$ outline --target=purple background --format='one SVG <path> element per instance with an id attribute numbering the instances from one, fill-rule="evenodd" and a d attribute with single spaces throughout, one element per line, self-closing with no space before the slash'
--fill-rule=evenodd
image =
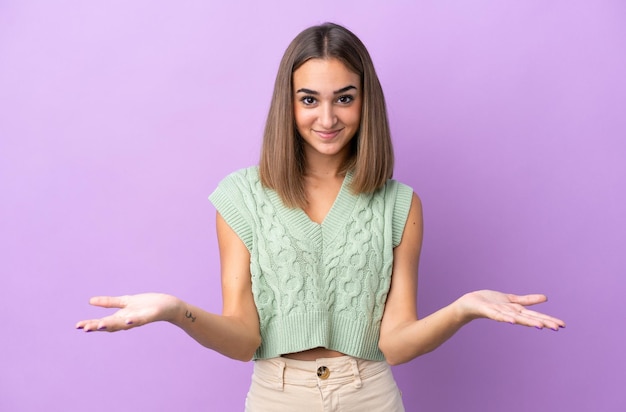
<path id="1" fill-rule="evenodd" d="M 555 333 L 478 320 L 435 352 L 394 369 L 409 411 L 626 411 L 624 320 L 626 213 L 626 3 L 622 1 L 431 1 L 387 3 L 368 1 L 263 2 L 189 1 L 0 1 L 0 407 L 0 411 L 241 411 L 252 364 L 233 361 L 206 350 L 171 325 L 159 324 L 119 334 L 85 334 L 73 330 L 76 320 L 110 313 L 87 305 L 90 295 L 166 291 L 215 312 L 221 309 L 217 247 L 214 231 L 215 211 L 206 198 L 227 172 L 255 163 L 278 61 L 289 41 L 304 27 L 334 20 L 354 30 L 369 47 L 386 93 L 397 156 L 396 178 L 414 187 L 424 201 L 426 234 L 420 273 L 419 310 L 424 316 L 472 289 L 491 288 L 520 293 L 543 292 L 552 299 L 542 309 L 567 320 L 568 329 Z"/>

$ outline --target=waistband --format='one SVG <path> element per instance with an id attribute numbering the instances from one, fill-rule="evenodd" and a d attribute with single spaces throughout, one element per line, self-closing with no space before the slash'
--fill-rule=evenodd
<path id="1" fill-rule="evenodd" d="M 284 384 L 312 387 L 352 383 L 359 389 L 362 385 L 362 380 L 376 375 L 390 369 L 386 361 L 375 361 L 365 360 L 348 356 L 341 356 L 332 358 L 322 358 L 311 361 L 296 360 L 280 357 L 254 361 L 254 375 L 275 387 L 282 389 Z"/>

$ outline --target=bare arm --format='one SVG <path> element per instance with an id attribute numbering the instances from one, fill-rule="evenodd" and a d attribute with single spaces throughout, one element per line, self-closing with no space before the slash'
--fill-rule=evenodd
<path id="1" fill-rule="evenodd" d="M 222 280 L 223 308 L 221 315 L 210 313 L 170 295 L 152 293 L 118 297 L 95 297 L 90 300 L 90 304 L 107 308 L 120 308 L 117 312 L 104 318 L 80 321 L 75 327 L 88 331 L 113 331 L 125 330 L 157 321 L 167 321 L 181 328 L 199 343 L 228 357 L 244 361 L 250 360 L 260 343 L 259 321 L 251 290 L 250 263 L 250 256 L 246 247 L 218 213 L 217 220 L 217 229 L 220 252 Z"/>
<path id="2" fill-rule="evenodd" d="M 402 241 L 394 251 L 394 264 L 391 287 L 387 300 L 383 317 L 379 345 L 387 360 L 391 365 L 407 362 L 438 347 L 451 337 L 464 325 L 477 318 L 487 318 L 499 321 L 541 328 L 547 327 L 555 330 L 565 326 L 564 322 L 556 318 L 529 310 L 525 306 L 544 302 L 547 298 L 542 295 L 530 295 L 520 296 L 492 291 L 476 291 L 464 295 L 449 305 L 422 319 L 418 319 L 416 303 L 417 291 L 417 271 L 422 241 L 422 215 L 421 202 L 415 194 L 404 230 Z"/>

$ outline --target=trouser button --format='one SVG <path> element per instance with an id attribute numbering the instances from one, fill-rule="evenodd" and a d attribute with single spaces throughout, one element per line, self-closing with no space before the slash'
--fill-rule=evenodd
<path id="1" fill-rule="evenodd" d="M 320 366 L 317 370 L 317 375 L 320 379 L 324 380 L 328 378 L 330 374 L 330 370 L 325 366 Z"/>

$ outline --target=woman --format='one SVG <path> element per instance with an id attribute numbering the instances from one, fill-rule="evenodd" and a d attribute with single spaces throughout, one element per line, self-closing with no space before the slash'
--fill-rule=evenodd
<path id="1" fill-rule="evenodd" d="M 446 307 L 420 320 L 416 312 L 417 269 L 422 239 L 422 216 L 420 200 L 409 187 L 392 180 L 393 155 L 383 93 L 367 50 L 353 33 L 336 24 L 325 24 L 304 30 L 291 42 L 281 62 L 266 126 L 259 166 L 240 170 L 224 179 L 210 198 L 217 210 L 217 232 L 221 259 L 223 314 L 212 314 L 170 295 L 156 294 L 92 298 L 90 304 L 120 310 L 108 317 L 78 322 L 77 327 L 89 331 L 114 331 L 132 328 L 156 321 L 168 321 L 180 327 L 201 344 L 224 355 L 241 361 L 255 360 L 254 374 L 246 402 L 246 411 L 305 410 L 363 410 L 400 411 L 405 409 L 388 366 L 411 360 L 438 347 L 469 321 L 480 318 L 555 330 L 566 325 L 560 320 L 525 308 L 547 300 L 543 295 L 518 296 L 491 291 L 470 292 Z"/>

